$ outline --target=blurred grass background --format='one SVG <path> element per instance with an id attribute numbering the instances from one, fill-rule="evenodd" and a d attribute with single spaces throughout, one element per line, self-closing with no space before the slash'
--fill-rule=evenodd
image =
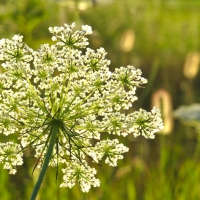
<path id="1" fill-rule="evenodd" d="M 199 133 L 192 127 L 187 126 L 173 119 L 173 110 L 184 104 L 189 105 L 200 100 L 200 73 L 198 69 L 200 61 L 200 1 L 194 0 L 94 0 L 0 0 L 0 38 L 10 38 L 15 34 L 22 34 L 26 43 L 35 50 L 43 43 L 51 43 L 51 36 L 48 32 L 48 27 L 61 26 L 64 22 L 69 24 L 75 21 L 79 28 L 82 24 L 92 25 L 94 33 L 89 39 L 91 48 L 104 47 L 108 53 L 107 58 L 111 60 L 111 71 L 116 67 L 125 66 L 129 64 L 142 69 L 143 75 L 149 81 L 145 88 L 139 89 L 137 93 L 139 99 L 133 106 L 133 111 L 141 107 L 149 110 L 155 105 L 161 109 L 165 125 L 165 129 L 152 140 L 147 140 L 141 137 L 135 138 L 119 138 L 130 150 L 116 168 L 112 168 L 105 165 L 96 167 L 101 184 L 100 188 L 92 188 L 88 194 L 82 194 L 77 186 L 72 189 L 60 189 L 59 184 L 62 178 L 62 172 L 60 172 L 56 183 L 56 169 L 50 169 L 47 173 L 46 178 L 39 193 L 38 200 L 67 200 L 71 199 L 80 200 L 116 200 L 120 199 L 133 200 L 195 200 L 200 199 L 200 178 Z M 36 170 L 32 177 L 32 171 L 36 162 L 33 158 L 25 158 L 25 164 L 18 168 L 18 173 L 12 177 L 0 164 L 0 200 L 28 200 L 39 172 Z M 0 134 L 0 140 L 6 140 Z M 26 157 L 31 153 L 26 152 Z"/>

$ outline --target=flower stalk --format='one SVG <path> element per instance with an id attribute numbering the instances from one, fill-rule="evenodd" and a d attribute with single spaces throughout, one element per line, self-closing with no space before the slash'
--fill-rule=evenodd
<path id="1" fill-rule="evenodd" d="M 43 164 L 37 181 L 34 187 L 32 194 L 30 198 L 30 200 L 35 200 L 37 196 L 39 190 L 45 175 L 48 168 L 48 166 L 52 156 L 53 149 L 55 145 L 57 136 L 60 128 L 61 128 L 62 124 L 63 123 L 59 120 L 55 119 L 56 120 L 53 120 L 50 126 L 50 139 L 49 144 L 47 148 L 47 150 Z"/>

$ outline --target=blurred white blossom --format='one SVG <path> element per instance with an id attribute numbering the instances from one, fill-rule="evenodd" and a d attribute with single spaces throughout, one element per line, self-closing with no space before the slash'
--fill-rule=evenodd
<path id="1" fill-rule="evenodd" d="M 196 127 L 195 128 L 198 133 L 200 132 L 200 104 L 196 103 L 189 105 L 183 105 L 176 109 L 173 114 L 174 114 L 174 118 L 175 118 L 179 119 L 182 123 L 188 126 Z"/>
<path id="2" fill-rule="evenodd" d="M 154 138 L 154 134 L 160 130 L 163 126 L 159 110 L 155 108 L 149 113 L 142 109 L 126 115 L 125 113 L 137 99 L 135 95 L 136 88 L 148 82 L 145 78 L 141 77 L 142 71 L 131 66 L 116 68 L 114 72 L 109 71 L 108 66 L 111 62 L 105 58 L 106 54 L 105 50 L 101 48 L 94 50 L 87 48 L 88 40 L 85 36 L 92 33 L 92 28 L 86 25 L 82 26 L 82 30 L 73 31 L 75 23 L 71 25 L 64 24 L 63 27 L 52 27 L 48 29 L 53 35 L 52 40 L 55 41 L 55 45 L 44 44 L 36 51 L 32 50 L 22 41 L 23 37 L 19 35 L 15 35 L 12 40 L 6 39 L 0 40 L 0 60 L 2 60 L 3 73 L 0 76 L 0 133 L 7 136 L 14 134 L 18 140 L 0 144 L 0 162 L 3 163 L 5 169 L 9 169 L 11 174 L 15 174 L 17 165 L 22 165 L 23 150 L 30 148 L 35 150 L 35 156 L 38 160 L 37 167 L 41 168 L 52 137 L 56 137 L 49 166 L 55 167 L 62 163 L 63 169 L 63 182 L 60 187 L 73 187 L 77 182 L 83 192 L 88 192 L 91 186 L 96 187 L 100 185 L 100 181 L 95 178 L 96 170 L 87 164 L 88 157 L 95 163 L 100 163 L 103 159 L 109 166 L 116 166 L 118 160 L 123 158 L 122 154 L 129 150 L 116 139 L 110 139 L 102 140 L 101 135 L 106 132 L 113 135 L 124 136 L 131 134 L 135 136 L 142 135 L 147 138 Z M 56 126 L 58 127 L 56 135 L 53 135 L 52 129 Z"/>

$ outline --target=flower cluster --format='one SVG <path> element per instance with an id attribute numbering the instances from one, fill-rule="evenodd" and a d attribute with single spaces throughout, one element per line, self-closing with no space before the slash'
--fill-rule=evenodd
<path id="1" fill-rule="evenodd" d="M 105 159 L 105 163 L 111 166 L 116 166 L 118 160 L 123 158 L 123 154 L 129 150 L 116 139 L 112 140 L 108 139 L 102 140 L 101 137 L 102 133 L 106 133 L 122 136 L 126 136 L 131 133 L 135 136 L 142 135 L 147 138 L 154 138 L 154 134 L 160 130 L 163 126 L 159 110 L 155 108 L 149 113 L 142 109 L 126 115 L 125 111 L 131 107 L 133 102 L 137 100 L 135 94 L 136 88 L 148 82 L 145 78 L 141 77 L 141 70 L 135 68 L 131 66 L 116 68 L 114 72 L 109 71 L 108 66 L 111 62 L 105 58 L 106 54 L 105 50 L 101 48 L 94 50 L 87 48 L 88 42 L 86 35 L 92 34 L 92 30 L 90 26 L 82 26 L 82 30 L 74 31 L 75 22 L 71 25 L 64 24 L 64 27 L 60 27 L 48 28 L 53 35 L 52 39 L 56 43 L 53 45 L 43 44 L 39 50 L 35 51 L 28 47 L 23 41 L 23 37 L 19 35 L 15 35 L 12 40 L 6 39 L 0 40 L 0 58 L 3 62 L 2 67 L 3 72 L 0 75 L 0 133 L 8 136 L 12 134 L 17 138 L 16 141 L 11 141 L 0 144 L 0 162 L 4 164 L 4 169 L 9 169 L 11 174 L 15 174 L 17 165 L 22 165 L 22 161 L 23 151 L 31 147 L 35 152 L 35 157 L 39 160 L 37 167 L 41 168 L 49 149 L 52 145 L 52 152 L 48 166 L 56 166 L 61 165 L 64 173 L 62 187 L 73 187 L 77 181 L 83 192 L 88 192 L 91 186 L 99 186 L 100 181 L 94 177 L 96 173 L 95 169 L 90 167 L 87 161 L 89 157 L 94 163 L 100 163 Z"/>

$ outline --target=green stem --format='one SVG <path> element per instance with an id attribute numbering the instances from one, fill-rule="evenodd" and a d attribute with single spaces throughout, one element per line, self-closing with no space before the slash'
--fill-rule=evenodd
<path id="1" fill-rule="evenodd" d="M 159 60 L 155 60 L 153 63 L 152 68 L 152 72 L 151 70 L 150 77 L 148 79 L 148 84 L 145 88 L 144 92 L 142 93 L 140 97 L 140 101 L 138 102 L 138 106 L 139 108 L 143 106 L 143 104 L 152 88 L 155 80 L 158 73 L 159 67 L 159 62 L 160 64 Z"/>
<path id="2" fill-rule="evenodd" d="M 50 140 L 48 148 L 46 154 L 44 162 L 36 184 L 35 185 L 34 189 L 30 198 L 30 200 L 35 200 L 41 185 L 47 170 L 49 163 L 49 162 L 51 158 L 54 146 L 56 139 L 56 137 L 60 127 L 60 123 L 56 120 L 56 121 L 52 123 L 50 133 L 51 137 L 50 135 Z"/>

